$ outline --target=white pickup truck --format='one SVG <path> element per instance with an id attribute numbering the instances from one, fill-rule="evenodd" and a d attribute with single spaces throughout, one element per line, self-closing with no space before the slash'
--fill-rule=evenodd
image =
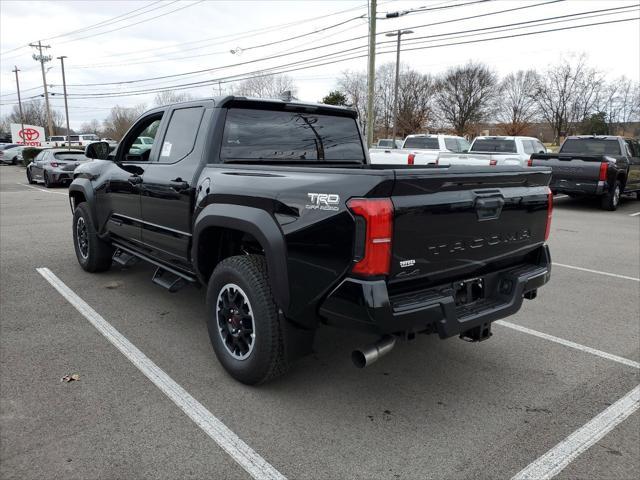
<path id="1" fill-rule="evenodd" d="M 389 149 L 373 148 L 369 150 L 370 159 L 372 164 L 411 165 L 419 165 L 438 164 L 438 159 L 441 152 L 463 152 L 468 150 L 470 145 L 465 138 L 449 135 L 414 134 L 406 137 L 401 149 Z"/>
<path id="2" fill-rule="evenodd" d="M 70 142 L 72 147 L 83 147 L 89 144 L 101 140 L 98 136 L 94 134 L 77 134 L 75 135 L 70 135 Z M 42 146 L 45 148 L 54 148 L 63 147 L 67 146 L 67 135 L 59 135 L 57 136 L 51 136 L 48 141 L 44 142 Z"/>
<path id="3" fill-rule="evenodd" d="M 526 166 L 528 161 L 533 153 L 546 153 L 547 151 L 543 144 L 535 137 L 513 136 L 481 136 L 475 138 L 467 152 L 458 153 L 448 152 L 439 153 L 438 164 L 443 165 L 479 165 L 477 166 L 515 165 Z"/>

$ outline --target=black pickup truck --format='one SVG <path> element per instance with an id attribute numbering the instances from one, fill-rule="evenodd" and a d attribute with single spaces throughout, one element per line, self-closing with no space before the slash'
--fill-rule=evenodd
<path id="1" fill-rule="evenodd" d="M 640 144 L 634 139 L 612 136 L 571 136 L 566 139 L 557 154 L 533 154 L 529 162 L 530 166 L 546 166 L 552 168 L 552 176 L 550 187 L 554 193 L 561 193 L 575 197 L 582 196 L 601 197 L 601 208 L 608 210 L 616 210 L 623 193 L 636 193 L 640 199 Z"/>
<path id="2" fill-rule="evenodd" d="M 391 349 L 398 338 L 411 339 L 418 333 L 436 333 L 443 338 L 457 335 L 474 342 L 491 336 L 491 322 L 517 312 L 524 298 L 533 299 L 549 278 L 551 263 L 546 241 L 550 227 L 552 203 L 549 169 L 469 167 L 386 168 L 370 164 L 353 110 L 340 107 L 228 96 L 152 109 L 137 120 L 111 156 L 106 142 L 88 145 L 85 153 L 94 160 L 80 166 L 69 189 L 75 249 L 80 266 L 91 273 L 106 270 L 114 263 L 128 266 L 141 259 L 156 266 L 153 281 L 173 292 L 186 284 L 207 285 L 207 319 L 210 339 L 218 359 L 233 377 L 247 384 L 259 383 L 283 373 L 294 359 L 310 351 L 315 330 L 321 323 L 376 334 L 380 340 L 353 353 L 353 361 L 363 367 Z M 140 136 L 154 139 L 148 150 L 133 144 Z"/>

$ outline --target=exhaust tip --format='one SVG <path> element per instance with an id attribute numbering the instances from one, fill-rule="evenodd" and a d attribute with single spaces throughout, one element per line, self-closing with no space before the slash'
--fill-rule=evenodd
<path id="1" fill-rule="evenodd" d="M 358 350 L 354 350 L 351 355 L 351 358 L 353 363 L 356 367 L 361 369 L 366 367 L 367 363 L 365 355 L 362 351 Z"/>

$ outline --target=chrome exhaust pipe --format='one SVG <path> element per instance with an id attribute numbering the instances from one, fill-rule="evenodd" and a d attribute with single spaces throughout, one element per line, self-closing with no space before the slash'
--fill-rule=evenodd
<path id="1" fill-rule="evenodd" d="M 362 349 L 354 350 L 351 355 L 351 358 L 354 364 L 358 368 L 364 368 L 370 365 L 389 352 L 394 348 L 396 341 L 396 337 L 392 335 L 385 335 L 376 342 Z"/>

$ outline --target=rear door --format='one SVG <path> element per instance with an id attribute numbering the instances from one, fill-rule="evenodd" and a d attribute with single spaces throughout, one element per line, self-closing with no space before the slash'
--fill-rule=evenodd
<path id="1" fill-rule="evenodd" d="M 549 172 L 541 169 L 525 170 L 516 167 L 492 168 L 451 168 L 447 169 L 396 170 L 396 179 L 392 195 L 395 210 L 392 261 L 390 282 L 421 279 L 430 283 L 452 278 L 466 278 L 474 276 L 490 265 L 494 267 L 519 261 L 528 253 L 543 243 L 547 221 Z"/>
<path id="2" fill-rule="evenodd" d="M 148 247 L 153 249 L 156 256 L 168 262 L 189 268 L 189 254 L 195 193 L 196 173 L 203 157 L 202 151 L 207 134 L 198 135 L 203 123 L 205 109 L 203 105 L 189 105 L 171 109 L 166 113 L 167 124 L 157 140 L 158 146 L 158 153 L 146 167 L 142 176 L 141 191 L 142 240 Z"/>

